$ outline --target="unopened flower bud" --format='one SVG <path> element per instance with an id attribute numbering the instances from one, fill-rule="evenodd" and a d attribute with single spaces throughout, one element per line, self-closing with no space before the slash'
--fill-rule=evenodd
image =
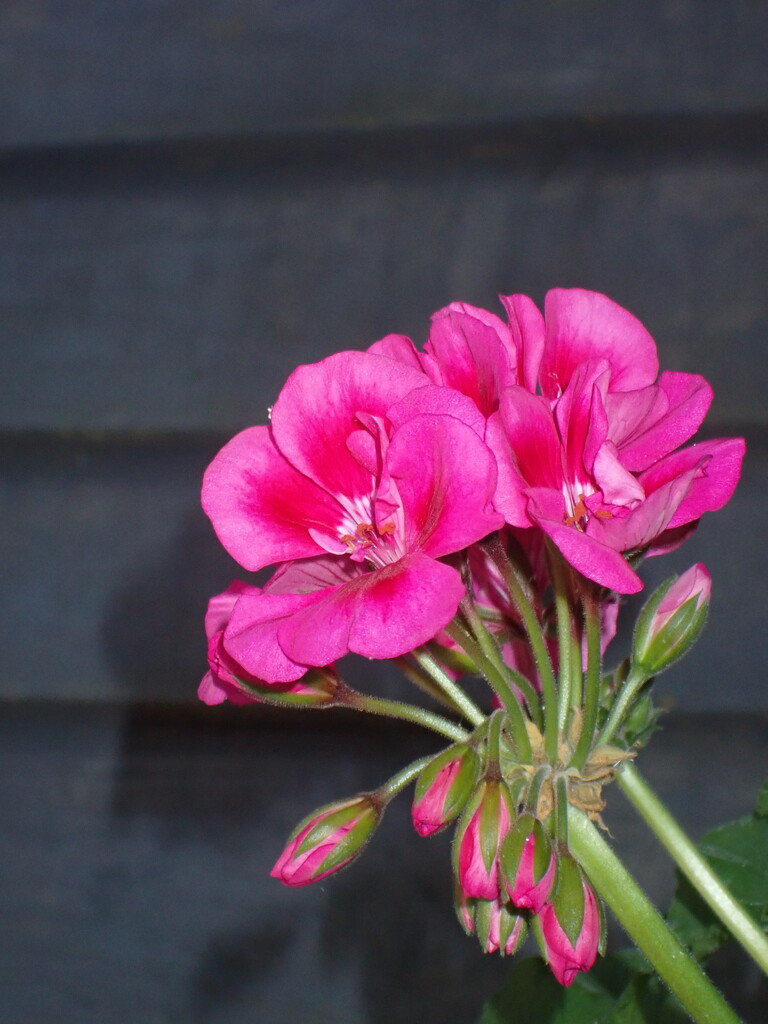
<path id="1" fill-rule="evenodd" d="M 538 926 L 537 930 L 545 957 L 558 982 L 565 987 L 570 986 L 579 972 L 590 970 L 594 963 L 601 943 L 603 920 L 598 898 L 576 862 L 570 857 L 565 856 L 559 860 L 556 890 L 553 899 L 544 905 L 537 919 Z"/>
<path id="2" fill-rule="evenodd" d="M 506 889 L 513 904 L 520 909 L 527 909 L 535 914 L 539 912 L 551 894 L 556 874 L 556 856 L 540 821 L 531 814 L 522 814 L 513 824 L 503 843 L 501 851 L 501 863 Z"/>
<path id="3" fill-rule="evenodd" d="M 369 795 L 363 794 L 347 800 L 335 802 L 315 811 L 302 821 L 289 838 L 286 846 L 270 873 L 286 885 L 301 886 L 324 878 L 342 868 L 360 854 L 372 835 L 381 817 L 381 809 Z"/>
<path id="4" fill-rule="evenodd" d="M 457 743 L 447 748 L 430 761 L 421 772 L 416 783 L 412 811 L 412 818 L 415 829 L 423 837 L 434 834 L 443 828 L 460 813 L 470 796 L 475 785 L 479 769 L 479 758 L 473 749 L 464 743 Z"/>
<path id="5" fill-rule="evenodd" d="M 647 676 L 654 675 L 667 668 L 686 653 L 697 639 L 706 621 L 711 595 L 711 577 L 703 563 L 697 563 L 677 578 L 663 584 L 651 597 L 641 613 L 637 625 L 633 644 L 632 667 Z"/>
<path id="6" fill-rule="evenodd" d="M 490 900 L 482 900 L 465 897 L 458 886 L 455 895 L 455 907 L 458 918 L 467 935 L 475 934 L 483 951 L 487 953 L 499 952 L 503 956 L 512 955 L 522 943 L 527 933 L 527 923 L 522 915 L 518 914 L 510 904 L 502 899 Z"/>
<path id="7" fill-rule="evenodd" d="M 454 845 L 454 869 L 457 880 L 465 896 L 479 899 L 496 900 L 500 893 L 499 856 L 500 848 L 509 828 L 513 814 L 510 795 L 505 784 L 498 779 L 484 779 L 477 788 L 465 810 L 457 829 Z"/>

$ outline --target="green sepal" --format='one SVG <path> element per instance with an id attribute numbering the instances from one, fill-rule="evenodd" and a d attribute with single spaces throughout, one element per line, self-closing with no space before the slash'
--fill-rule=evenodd
<path id="1" fill-rule="evenodd" d="M 237 685 L 244 693 L 253 698 L 255 702 L 276 706 L 285 706 L 301 708 L 328 707 L 333 705 L 338 687 L 338 681 L 336 677 L 320 670 L 310 670 L 301 680 L 302 685 L 309 688 L 309 692 L 296 693 L 281 689 L 277 686 L 266 685 L 262 686 L 236 678 Z"/>
<path id="2" fill-rule="evenodd" d="M 556 886 L 553 902 L 556 916 L 563 931 L 575 948 L 583 926 L 585 906 L 584 881 L 583 874 L 577 862 L 569 855 L 562 855 L 558 863 Z"/>
<path id="3" fill-rule="evenodd" d="M 413 801 L 415 805 L 422 799 L 433 784 L 444 767 L 454 761 L 461 760 L 461 765 L 447 793 L 443 806 L 442 817 L 446 825 L 458 815 L 467 802 L 476 784 L 480 768 L 480 760 L 474 749 L 465 743 L 455 743 L 436 755 L 421 771 L 416 782 Z"/>

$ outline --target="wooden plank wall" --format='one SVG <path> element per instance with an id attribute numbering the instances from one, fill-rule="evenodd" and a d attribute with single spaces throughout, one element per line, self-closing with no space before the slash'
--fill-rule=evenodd
<path id="1" fill-rule="evenodd" d="M 0 899 L 8 957 L 0 957 L 0 1023 L 301 1020 L 402 1024 L 418 1019 L 465 1022 L 504 975 L 452 931 L 446 851 L 417 844 L 399 818 L 368 866 L 311 895 L 280 891 L 265 877 L 283 835 L 312 805 L 377 782 L 417 748 L 412 733 L 288 730 L 281 719 L 193 710 L 204 659 L 202 617 L 208 597 L 238 575 L 197 506 L 201 472 L 234 430 L 261 421 L 292 367 L 400 330 L 423 342 L 431 313 L 455 298 L 496 309 L 496 294 L 577 285 L 604 291 L 636 313 L 656 336 L 665 368 L 703 372 L 717 390 L 707 435 L 745 434 L 750 454 L 737 497 L 667 564 L 648 564 L 649 582 L 702 558 L 716 577 L 708 636 L 661 688 L 679 704 L 652 768 L 693 830 L 747 809 L 765 762 L 768 451 L 766 388 L 768 309 L 768 5 L 759 0 L 288 0 L 6 0 L 0 7 L 0 518 L 0 699 L 4 708 L 0 799 L 5 870 Z M 611 825 L 648 884 L 668 895 L 671 878 L 619 808 Z M 765 993 L 738 976 L 744 1012 L 764 1021 Z M 735 788 L 726 783 L 735 741 L 745 768 Z M 410 876 L 391 903 L 385 875 Z M 455 983 L 469 972 L 478 980 L 473 993 Z"/>
<path id="2" fill-rule="evenodd" d="M 7 696 L 191 699 L 202 661 L 199 621 L 208 593 L 226 585 L 236 570 L 219 552 L 197 507 L 198 477 L 227 434 L 260 420 L 293 366 L 398 330 L 423 341 L 431 312 L 457 297 L 495 309 L 498 292 L 525 291 L 540 300 L 549 286 L 577 284 L 604 291 L 642 317 L 657 338 L 665 367 L 704 372 L 717 387 L 708 433 L 746 432 L 751 450 L 745 481 L 732 507 L 704 527 L 679 563 L 704 557 L 717 574 L 709 648 L 675 684 L 675 696 L 693 706 L 768 706 L 765 689 L 751 680 L 766 654 L 761 602 L 766 593 L 765 516 L 766 250 L 768 246 L 768 69 L 763 58 L 766 6 L 753 2 L 428 3 L 417 8 L 393 2 L 170 4 L 107 0 L 61 5 L 10 3 L 0 16 L 4 61 L 0 68 L 0 222 L 4 225 L 0 287 L 4 364 L 0 405 L 6 601 L 0 685 Z M 742 681 L 739 689 L 721 685 L 731 663 Z"/>

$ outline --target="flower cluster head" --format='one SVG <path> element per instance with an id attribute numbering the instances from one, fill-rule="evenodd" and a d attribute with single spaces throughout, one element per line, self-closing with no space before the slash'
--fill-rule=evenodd
<path id="1" fill-rule="evenodd" d="M 547 294 L 543 312 L 523 294 L 501 297 L 505 317 L 459 302 L 435 313 L 423 350 L 403 335 L 390 334 L 363 351 L 343 351 L 293 371 L 276 399 L 268 424 L 246 428 L 225 445 L 205 472 L 201 501 L 223 546 L 246 571 L 274 570 L 262 588 L 237 582 L 211 600 L 206 619 L 209 667 L 198 693 L 207 704 L 261 702 L 310 707 L 346 706 L 414 720 L 452 740 L 449 747 L 406 768 L 377 791 L 319 809 L 298 826 L 272 872 L 290 886 L 321 879 L 349 863 L 365 847 L 388 801 L 414 780 L 413 824 L 422 837 L 455 825 L 454 866 L 458 918 L 486 951 L 514 952 L 531 924 L 556 977 L 565 985 L 594 962 L 602 931 L 599 900 L 568 847 L 568 807 L 599 822 L 603 790 L 652 727 L 653 715 L 644 711 L 651 678 L 690 648 L 706 617 L 712 581 L 701 564 L 659 590 L 642 613 L 629 661 L 611 675 L 602 660 L 616 630 L 620 596 L 642 590 L 638 564 L 683 544 L 704 513 L 724 506 L 739 478 L 745 442 L 732 438 L 688 444 L 707 414 L 713 391 L 700 375 L 660 370 L 655 343 L 638 319 L 604 295 L 580 289 L 554 289 Z M 357 693 L 343 682 L 338 662 L 349 654 L 393 660 L 443 707 L 437 711 Z M 490 686 L 486 705 L 468 698 L 459 681 L 466 674 L 481 675 Z"/>

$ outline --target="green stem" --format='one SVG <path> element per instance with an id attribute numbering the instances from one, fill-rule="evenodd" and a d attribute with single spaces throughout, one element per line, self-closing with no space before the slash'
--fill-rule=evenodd
<path id="1" fill-rule="evenodd" d="M 649 677 L 643 674 L 636 674 L 633 665 L 630 672 L 613 701 L 609 715 L 603 726 L 597 741 L 598 745 L 609 743 L 628 709 L 640 689 L 647 681 Z"/>
<path id="2" fill-rule="evenodd" d="M 523 762 L 532 760 L 532 750 L 522 708 L 506 678 L 497 669 L 493 663 L 487 659 L 479 643 L 466 627 L 456 618 L 445 627 L 446 631 L 473 659 L 477 666 L 504 706 L 510 721 L 518 754 Z"/>
<path id="3" fill-rule="evenodd" d="M 571 763 L 578 770 L 582 769 L 592 747 L 597 721 L 599 702 L 600 682 L 602 666 L 600 608 L 594 588 L 590 587 L 584 599 L 584 604 L 587 644 L 587 671 L 584 685 L 583 702 L 582 730 Z"/>
<path id="4" fill-rule="evenodd" d="M 387 803 L 405 788 L 419 775 L 421 771 L 432 759 L 432 755 L 428 755 L 413 762 L 394 775 L 376 791 L 376 796 L 383 804 Z"/>
<path id="5" fill-rule="evenodd" d="M 620 787 L 670 854 L 680 870 L 712 910 L 764 972 L 768 973 L 768 938 L 744 909 L 734 898 L 687 835 L 671 815 L 634 766 L 627 764 L 618 777 Z"/>
<path id="6" fill-rule="evenodd" d="M 740 1024 L 739 1019 L 671 930 L 615 854 L 583 812 L 570 806 L 568 815 L 570 848 L 587 873 L 592 883 L 614 913 L 625 930 L 674 994 L 696 1024 Z"/>
<path id="7" fill-rule="evenodd" d="M 483 544 L 502 575 L 509 590 L 510 595 L 521 618 L 532 650 L 541 682 L 544 707 L 544 723 L 545 747 L 549 761 L 554 762 L 557 756 L 558 740 L 557 705 L 557 686 L 551 661 L 538 617 L 528 595 L 525 579 L 519 567 L 508 556 L 497 533 Z"/>
<path id="8" fill-rule="evenodd" d="M 466 719 L 474 725 L 478 725 L 485 720 L 486 716 L 445 671 L 429 651 L 425 648 L 418 648 L 411 653 L 414 658 L 424 671 L 428 673 L 450 701 L 459 709 Z"/>
<path id="9" fill-rule="evenodd" d="M 558 727 L 561 733 L 566 731 L 569 709 L 572 704 L 576 706 L 581 705 L 581 695 L 580 662 L 575 658 L 572 613 L 567 569 L 557 551 L 549 549 L 549 559 L 550 573 L 553 581 L 558 639 L 559 669 L 558 692 Z"/>
<path id="10" fill-rule="evenodd" d="M 416 686 L 423 692 L 453 712 L 463 713 L 463 709 L 447 694 L 443 690 L 439 684 L 427 670 L 409 656 L 403 655 L 392 659 L 392 663 Z"/>
<path id="11" fill-rule="evenodd" d="M 363 694 L 350 690 L 346 695 L 341 705 L 358 711 L 376 714 L 412 722 L 436 732 L 452 740 L 461 741 L 466 739 L 468 734 L 461 726 L 433 712 L 407 703 Z"/>
<path id="12" fill-rule="evenodd" d="M 472 600 L 467 597 L 460 603 L 460 610 L 464 616 L 483 654 L 497 674 L 497 681 L 501 680 L 511 698 L 517 702 L 517 697 L 509 687 L 508 682 L 510 679 L 521 691 L 534 719 L 541 728 L 542 723 L 539 695 L 528 679 L 505 663 L 497 642 L 486 626 Z M 499 697 L 506 703 L 499 692 Z"/>

